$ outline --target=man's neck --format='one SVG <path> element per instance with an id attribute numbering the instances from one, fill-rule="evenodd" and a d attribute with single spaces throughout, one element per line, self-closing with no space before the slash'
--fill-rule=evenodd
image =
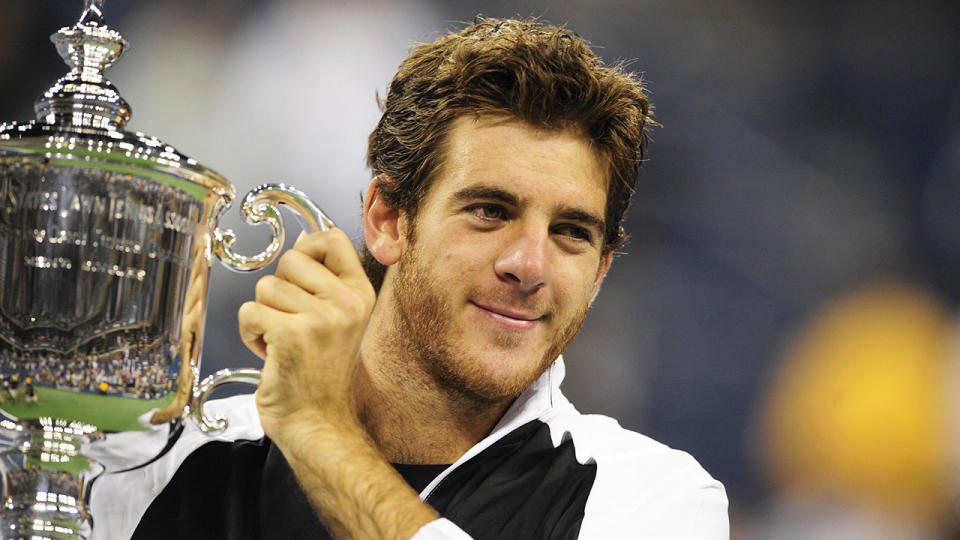
<path id="1" fill-rule="evenodd" d="M 401 347 L 390 346 L 397 344 L 397 336 L 391 336 L 390 325 L 377 320 L 376 310 L 363 343 L 354 388 L 355 405 L 360 420 L 386 458 L 393 463 L 418 464 L 441 464 L 454 462 L 490 432 L 512 402 L 508 400 L 498 403 L 482 402 L 439 384 L 424 367 L 423 362 Z"/>

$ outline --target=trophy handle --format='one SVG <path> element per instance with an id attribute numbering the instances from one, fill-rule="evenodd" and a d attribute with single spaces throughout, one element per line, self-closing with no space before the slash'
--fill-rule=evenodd
<path id="1" fill-rule="evenodd" d="M 251 224 L 266 223 L 272 227 L 271 242 L 261 253 L 249 257 L 235 253 L 232 248 L 236 238 L 233 230 L 216 228 L 214 232 L 213 252 L 227 268 L 241 272 L 251 271 L 264 267 L 275 259 L 284 242 L 285 230 L 278 208 L 279 203 L 293 208 L 303 228 L 312 231 L 327 230 L 336 226 L 307 195 L 295 188 L 282 184 L 264 184 L 253 189 L 243 199 L 241 211 L 246 221 Z M 202 431 L 209 433 L 218 433 L 226 428 L 228 421 L 223 415 L 207 416 L 204 411 L 204 406 L 211 392 L 216 388 L 224 384 L 241 382 L 256 385 L 260 382 L 260 370 L 246 368 L 242 369 L 223 369 L 204 379 L 194 391 L 192 402 L 189 413 L 197 422 Z"/>
<path id="2" fill-rule="evenodd" d="M 216 228 L 214 232 L 213 252 L 227 268 L 241 272 L 256 270 L 265 266 L 274 260 L 283 244 L 285 236 L 285 230 L 277 205 L 282 203 L 292 207 L 305 230 L 315 231 L 328 230 L 336 225 L 302 192 L 295 188 L 282 184 L 264 184 L 253 189 L 244 198 L 240 209 L 247 223 L 255 225 L 266 222 L 272 229 L 270 244 L 261 253 L 249 257 L 235 253 L 232 248 L 236 238 L 233 230 Z"/>
<path id="3" fill-rule="evenodd" d="M 259 383 L 261 374 L 259 370 L 250 368 L 242 368 L 240 369 L 222 369 L 204 379 L 194 392 L 194 405 L 190 407 L 189 413 L 197 423 L 203 432 L 213 434 L 223 431 L 228 426 L 228 420 L 225 416 L 220 414 L 210 417 L 204 411 L 204 406 L 212 391 L 223 384 L 234 383 L 243 383 L 255 385 Z"/>

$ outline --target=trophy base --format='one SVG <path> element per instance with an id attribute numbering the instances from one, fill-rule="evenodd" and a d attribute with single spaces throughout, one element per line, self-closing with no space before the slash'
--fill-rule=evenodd
<path id="1" fill-rule="evenodd" d="M 0 454 L 0 474 L 2 478 L 3 497 L 0 512 L 0 539 L 47 540 L 85 540 L 91 536 L 92 524 L 85 500 L 86 485 L 104 471 L 97 461 L 78 453 L 83 443 L 89 440 L 89 427 L 51 419 L 45 419 L 41 422 L 19 424 L 11 430 L 8 421 L 3 422 L 3 435 L 10 446 Z"/>
<path id="2" fill-rule="evenodd" d="M 64 471 L 48 470 L 35 466 L 28 466 L 24 468 L 4 471 L 5 497 L 4 506 L 0 514 L 0 539 L 24 539 L 77 540 L 90 538 L 91 523 L 82 497 L 84 478 Z"/>

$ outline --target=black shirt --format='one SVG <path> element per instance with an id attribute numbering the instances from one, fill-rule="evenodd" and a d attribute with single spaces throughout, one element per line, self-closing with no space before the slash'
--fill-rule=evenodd
<path id="1" fill-rule="evenodd" d="M 197 540 L 251 540 L 326 539 L 330 538 L 281 453 L 268 438 L 253 441 L 213 442 L 201 446 L 185 460 L 169 483 L 146 511 L 133 536 L 135 540 L 170 539 Z M 554 448 L 546 424 L 533 420 L 512 432 L 455 469 L 432 490 L 426 500 L 442 515 L 476 538 L 517 539 L 552 538 L 574 539 L 578 535 L 586 501 L 596 475 L 596 465 L 577 463 L 571 439 Z M 443 470 L 444 466 L 401 466 L 395 467 L 418 493 Z"/>

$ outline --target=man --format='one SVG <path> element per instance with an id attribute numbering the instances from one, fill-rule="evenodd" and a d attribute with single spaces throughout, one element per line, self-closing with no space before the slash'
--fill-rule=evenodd
<path id="1" fill-rule="evenodd" d="M 414 49 L 391 83 L 380 123 L 371 135 L 368 160 L 374 174 L 363 207 L 364 263 L 341 230 L 302 236 L 278 263 L 276 274 L 259 280 L 255 299 L 239 312 L 241 338 L 265 363 L 256 399 L 231 398 L 212 407 L 231 416 L 232 427 L 212 443 L 190 427 L 164 458 L 132 473 L 131 484 L 147 486 L 146 495 L 131 495 L 127 511 L 103 510 L 94 527 L 100 537 L 129 535 L 138 519 L 134 538 L 325 538 L 486 538 L 723 538 L 728 535 L 725 491 L 689 456 L 621 428 L 610 418 L 580 415 L 561 394 L 562 352 L 576 334 L 624 236 L 620 224 L 635 184 L 650 107 L 639 82 L 619 69 L 604 66 L 575 33 L 529 21 L 487 20 Z"/>
<path id="2" fill-rule="evenodd" d="M 19 403 L 19 396 L 18 392 L 20 381 L 18 373 L 14 373 L 5 381 L 4 386 L 7 392 L 15 403 Z"/>
<path id="3" fill-rule="evenodd" d="M 25 390 L 24 394 L 25 398 L 25 402 L 30 403 L 38 403 L 38 395 L 33 383 L 32 378 L 28 376 L 25 380 Z"/>

